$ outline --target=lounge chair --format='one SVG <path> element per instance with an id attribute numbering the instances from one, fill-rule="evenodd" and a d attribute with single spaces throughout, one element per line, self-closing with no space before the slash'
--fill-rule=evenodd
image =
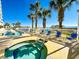
<path id="1" fill-rule="evenodd" d="M 29 41 L 25 41 L 12 46 L 6 49 L 5 50 L 5 58 L 8 59 L 46 59 L 47 55 L 47 49 L 43 43 L 39 41 L 31 40 Z"/>
<path id="2" fill-rule="evenodd" d="M 56 31 L 56 38 L 61 37 L 61 32 L 60 31 Z"/>
<path id="3" fill-rule="evenodd" d="M 52 38 L 52 37 L 56 39 L 57 38 L 61 37 L 61 32 L 56 30 L 54 35 L 52 35 L 50 30 L 46 33 L 46 36 L 50 37 L 48 38 Z"/>
<path id="4" fill-rule="evenodd" d="M 46 35 L 50 35 L 51 33 L 51 31 L 49 30 Z"/>
<path id="5" fill-rule="evenodd" d="M 77 33 L 71 33 L 70 37 L 67 37 L 68 40 L 72 40 L 77 38 Z"/>

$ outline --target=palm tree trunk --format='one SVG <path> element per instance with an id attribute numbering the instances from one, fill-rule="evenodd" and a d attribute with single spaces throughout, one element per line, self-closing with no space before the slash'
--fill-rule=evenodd
<path id="1" fill-rule="evenodd" d="M 59 29 L 62 29 L 63 25 L 62 27 L 62 21 L 59 21 Z"/>
<path id="2" fill-rule="evenodd" d="M 47 28 L 46 27 L 46 18 L 44 16 L 43 21 L 43 29 Z"/>
<path id="3" fill-rule="evenodd" d="M 36 16 L 35 28 L 37 31 L 37 29 L 38 25 L 37 27 L 38 22 L 37 15 Z"/>
<path id="4" fill-rule="evenodd" d="M 59 6 L 58 9 L 58 18 L 59 24 L 59 28 L 62 29 L 62 24 L 64 16 L 64 10 L 62 6 Z"/>
<path id="5" fill-rule="evenodd" d="M 32 29 L 34 29 L 34 19 L 32 19 Z"/>

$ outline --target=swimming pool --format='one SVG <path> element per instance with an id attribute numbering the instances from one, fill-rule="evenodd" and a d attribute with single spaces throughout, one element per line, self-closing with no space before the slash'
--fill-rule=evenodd
<path id="1" fill-rule="evenodd" d="M 22 32 L 18 31 L 17 31 L 14 33 L 10 31 L 6 31 L 3 35 L 3 36 L 7 36 L 11 37 L 16 36 L 21 36 L 22 34 Z"/>
<path id="2" fill-rule="evenodd" d="M 47 49 L 43 42 L 39 41 L 31 40 L 27 41 L 25 41 L 17 44 L 5 49 L 5 58 L 8 59 L 46 59 L 47 55 Z"/>

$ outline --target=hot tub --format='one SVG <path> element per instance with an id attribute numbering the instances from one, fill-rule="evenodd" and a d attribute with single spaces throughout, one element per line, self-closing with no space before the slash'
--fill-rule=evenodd
<path id="1" fill-rule="evenodd" d="M 43 42 L 41 41 L 30 40 L 28 41 L 24 41 L 16 44 L 10 47 L 5 49 L 5 58 L 8 59 L 46 59 L 47 55 L 47 49 Z"/>

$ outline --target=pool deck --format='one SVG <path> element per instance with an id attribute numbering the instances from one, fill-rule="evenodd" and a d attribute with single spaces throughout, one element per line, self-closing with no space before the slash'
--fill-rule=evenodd
<path id="1" fill-rule="evenodd" d="M 65 47 L 59 44 L 49 41 L 45 44 L 48 50 L 48 54 L 51 59 L 67 59 L 69 48 L 67 47 Z"/>
<path id="2" fill-rule="evenodd" d="M 64 47 L 64 46 L 54 42 L 49 41 L 46 43 L 45 44 L 48 50 L 48 58 L 55 59 L 67 59 L 69 48 L 68 47 Z M 31 40 L 36 40 L 40 38 L 35 36 L 27 37 L 26 35 L 26 37 L 15 39 L 11 39 L 8 41 L 1 43 L 0 44 L 0 56 L 4 55 L 4 49 L 17 43 L 24 41 Z"/>

